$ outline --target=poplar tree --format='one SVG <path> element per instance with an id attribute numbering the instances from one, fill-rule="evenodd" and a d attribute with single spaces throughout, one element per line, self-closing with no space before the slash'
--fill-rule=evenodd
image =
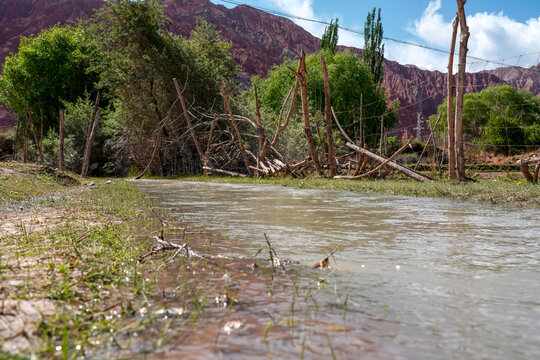
<path id="1" fill-rule="evenodd" d="M 363 53 L 363 60 L 369 68 L 376 84 L 381 84 L 383 79 L 383 74 L 384 44 L 382 43 L 383 33 L 383 29 L 381 21 L 381 9 L 379 8 L 377 12 L 377 19 L 375 20 L 376 9 L 374 6 L 372 12 L 368 13 L 364 29 L 364 33 L 365 43 Z"/>
<path id="2" fill-rule="evenodd" d="M 338 22 L 338 18 L 336 18 L 335 21 L 331 21 L 330 25 L 325 28 L 325 31 L 321 39 L 321 49 L 325 49 L 330 51 L 331 53 L 335 53 L 337 48 L 338 36 L 338 31 L 339 27 Z"/>

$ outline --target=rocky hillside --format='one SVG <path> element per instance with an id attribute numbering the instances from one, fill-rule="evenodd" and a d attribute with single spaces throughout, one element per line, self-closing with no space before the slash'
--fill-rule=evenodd
<path id="1" fill-rule="evenodd" d="M 222 31 L 223 38 L 234 43 L 233 57 L 242 69 L 242 77 L 245 82 L 253 74 L 263 75 L 274 65 L 280 63 L 284 57 L 295 57 L 302 47 L 307 53 L 318 51 L 320 40 L 286 18 L 275 16 L 248 6 L 238 6 L 231 9 L 212 3 L 208 0 L 164 0 L 167 6 L 166 12 L 172 23 L 168 28 L 174 33 L 188 36 L 195 25 L 196 18 L 200 16 L 213 23 Z M 11 51 L 15 51 L 18 45 L 19 35 L 28 35 L 38 33 L 41 29 L 59 22 L 64 23 L 68 21 L 90 16 L 95 8 L 100 7 L 104 0 L 0 0 L 0 62 Z M 385 61 L 385 71 L 384 84 L 388 90 L 390 98 L 399 100 L 401 104 L 400 121 L 394 130 L 395 134 L 411 133 L 417 122 L 417 113 L 420 112 L 423 119 L 436 112 L 436 107 L 446 95 L 446 78 L 444 73 L 422 70 L 414 66 L 405 66 L 393 61 Z M 528 69 L 517 67 L 509 67 L 467 75 L 467 91 L 478 91 L 488 86 L 505 83 L 529 90 L 536 94 L 540 93 L 540 72 L 538 68 Z M 0 108 L 0 128 L 13 123 Z"/>

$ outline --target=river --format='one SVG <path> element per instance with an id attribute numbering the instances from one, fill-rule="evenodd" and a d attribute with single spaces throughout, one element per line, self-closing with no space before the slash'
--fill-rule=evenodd
<path id="1" fill-rule="evenodd" d="M 350 311 L 339 325 L 344 327 L 328 327 L 336 352 L 344 357 L 389 358 L 430 359 L 540 359 L 540 223 L 537 211 L 507 208 L 444 200 L 354 193 L 343 191 L 309 190 L 269 185 L 254 185 L 166 180 L 144 180 L 136 183 L 157 203 L 201 230 L 225 235 L 234 254 L 252 255 L 266 246 L 264 234 L 268 236 L 278 256 L 308 264 L 318 261 L 339 246 L 331 262 L 332 270 L 308 270 L 331 278 L 330 295 L 326 298 L 328 312 L 344 312 L 335 304 L 337 295 Z M 344 328 L 344 333 L 331 333 Z M 361 338 L 362 344 L 351 340 Z"/>

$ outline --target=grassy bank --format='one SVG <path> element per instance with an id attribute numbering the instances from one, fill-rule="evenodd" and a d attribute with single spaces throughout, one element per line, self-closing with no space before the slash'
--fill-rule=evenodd
<path id="1" fill-rule="evenodd" d="M 494 178 L 482 179 L 472 182 L 461 183 L 446 181 L 420 182 L 408 179 L 364 180 L 356 180 L 313 178 L 298 179 L 290 178 L 246 178 L 211 176 L 184 177 L 178 178 L 184 180 L 263 184 L 270 184 L 310 189 L 343 190 L 364 193 L 377 193 L 391 195 L 401 195 L 419 197 L 425 197 L 446 198 L 454 200 L 462 200 L 517 207 L 540 208 L 540 185 L 527 183 L 520 174 L 505 174 Z"/>
<path id="2" fill-rule="evenodd" d="M 137 261 L 143 252 L 149 250 L 151 238 L 148 234 L 158 229 L 160 225 L 149 203 L 144 200 L 143 194 L 127 182 L 92 179 L 96 185 L 88 186 L 89 180 L 80 185 L 78 180 L 41 167 L 14 163 L 2 163 L 0 186 L 1 205 L 0 252 L 0 358 L 77 358 L 86 354 L 91 348 L 103 346 L 110 342 L 118 328 L 126 325 L 125 318 L 132 314 L 139 298 L 149 289 L 149 282 L 143 278 Z"/>

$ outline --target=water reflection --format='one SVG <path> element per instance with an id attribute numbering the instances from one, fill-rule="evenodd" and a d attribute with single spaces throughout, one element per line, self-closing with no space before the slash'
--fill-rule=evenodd
<path id="1" fill-rule="evenodd" d="M 276 186 L 223 184 L 154 180 L 139 182 L 140 186 L 164 206 L 181 214 L 185 219 L 207 230 L 226 234 L 233 242 L 234 252 L 253 255 L 264 243 L 263 233 L 267 233 L 280 256 L 306 263 L 312 263 L 339 245 L 340 250 L 336 257 L 339 269 L 332 279 L 337 292 L 349 295 L 357 318 L 371 338 L 386 345 L 389 353 L 410 358 L 536 358 L 540 356 L 540 224 L 537 211 L 508 209 L 440 200 L 364 194 L 336 191 L 302 190 Z"/>

